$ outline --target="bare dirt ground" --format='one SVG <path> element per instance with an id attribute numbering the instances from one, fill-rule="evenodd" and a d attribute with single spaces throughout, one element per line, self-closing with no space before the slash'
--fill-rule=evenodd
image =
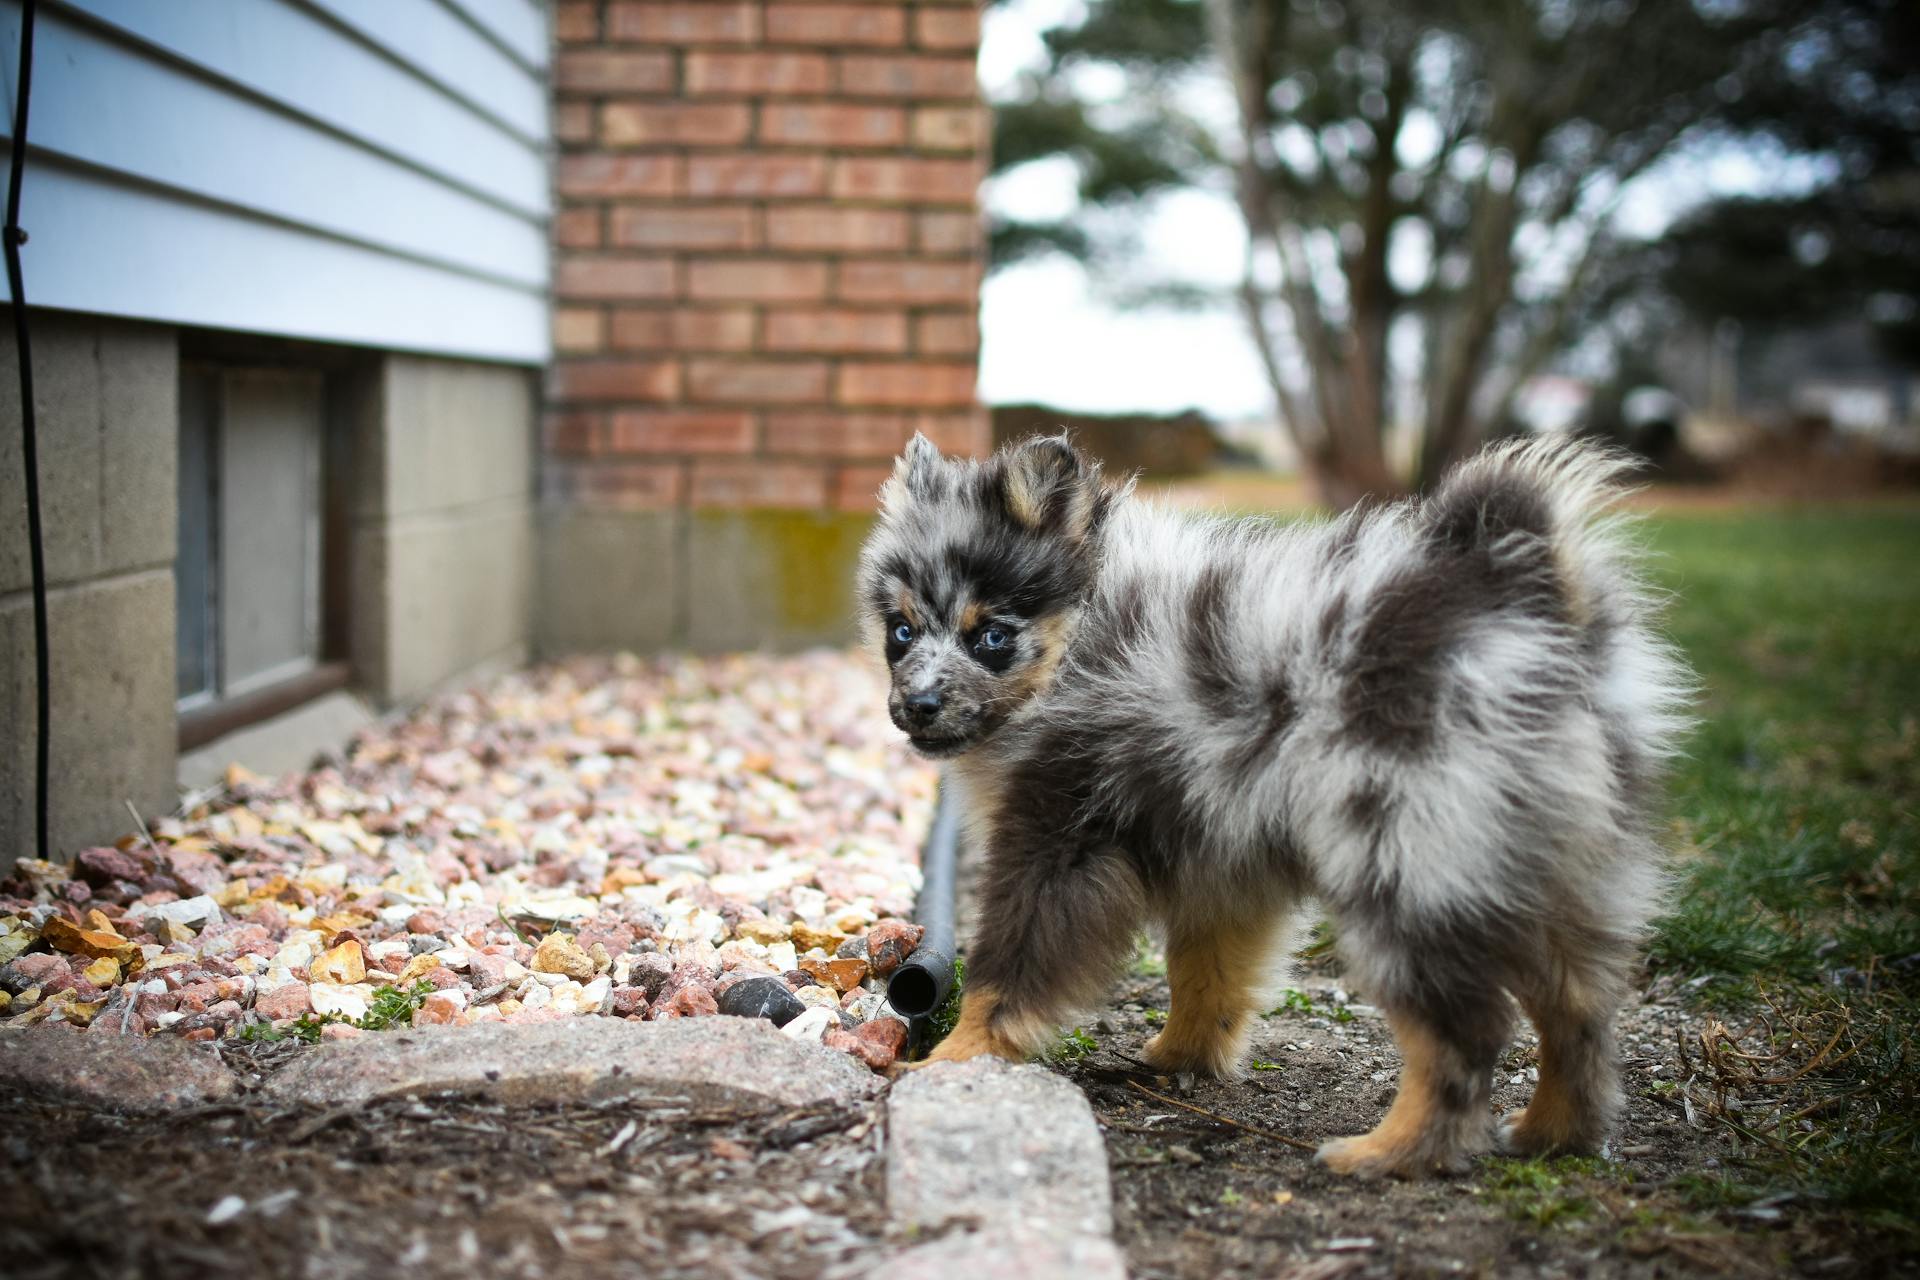
<path id="1" fill-rule="evenodd" d="M 1137 1056 L 1169 1006 L 1166 979 L 1138 974 L 1119 989 L 1111 1010 L 1085 1028 L 1079 1057 L 1059 1067 L 1086 1090 L 1107 1133 L 1119 1239 L 1136 1278 L 1407 1276 L 1920 1276 L 1920 1262 L 1860 1223 L 1823 1214 L 1817 1204 L 1791 1201 L 1726 1207 L 1703 1203 L 1702 1190 L 1740 1153 L 1724 1126 L 1692 1123 L 1678 1095 L 1681 1038 L 1698 1041 L 1701 1019 L 1656 996 L 1625 1013 L 1620 1024 L 1629 1105 L 1606 1158 L 1525 1162 L 1489 1156 L 1464 1176 L 1420 1182 L 1358 1182 L 1336 1177 L 1315 1164 L 1310 1153 L 1265 1135 L 1278 1134 L 1313 1143 L 1371 1129 L 1392 1099 L 1398 1060 L 1386 1022 L 1364 1006 L 1342 1006 L 1336 979 L 1321 972 L 1262 1023 L 1254 1041 L 1254 1070 L 1240 1083 L 1152 1075 Z M 1535 1077 L 1535 1041 L 1523 1028 L 1501 1065 L 1493 1097 L 1503 1112 L 1525 1105 Z"/>
<path id="2" fill-rule="evenodd" d="M 761 1276 L 781 1279 L 856 1276 L 886 1257 L 881 1104 L 784 1113 L 611 1105 L 517 1108 L 459 1099 L 398 1102 L 338 1112 L 269 1109 L 243 1102 L 155 1120 L 107 1115 L 0 1098 L 6 1119 L 0 1152 L 0 1271 L 16 1280 L 50 1277 L 334 1277 L 386 1273 L 479 1280 L 484 1278 Z M 229 1053 L 263 1071 L 300 1046 L 234 1047 Z"/>

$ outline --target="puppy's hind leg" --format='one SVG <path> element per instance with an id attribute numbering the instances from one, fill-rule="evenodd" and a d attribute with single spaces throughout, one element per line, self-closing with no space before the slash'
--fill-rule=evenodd
<path id="1" fill-rule="evenodd" d="M 1628 987 L 1625 977 L 1634 959 L 1634 943 L 1628 938 L 1563 926 L 1557 930 L 1538 970 L 1515 984 L 1515 992 L 1540 1038 L 1539 1082 L 1529 1106 L 1507 1117 L 1501 1131 L 1502 1146 L 1516 1154 L 1583 1153 L 1599 1150 L 1621 1102 L 1613 1020 Z"/>
<path id="2" fill-rule="evenodd" d="M 1489 957 L 1485 941 L 1441 929 L 1422 934 L 1380 928 L 1343 931 L 1342 951 L 1386 1013 L 1403 1061 L 1398 1090 L 1386 1117 L 1371 1133 L 1325 1142 L 1316 1157 L 1335 1172 L 1365 1176 L 1387 1174 L 1409 1177 L 1462 1170 L 1470 1157 L 1494 1146 L 1490 1093 L 1492 1072 L 1510 1033 L 1513 1005 L 1497 981 L 1485 972 Z"/>
<path id="3" fill-rule="evenodd" d="M 1176 919 L 1168 928 L 1167 961 L 1172 1000 L 1165 1028 L 1144 1047 L 1145 1060 L 1163 1071 L 1200 1071 L 1222 1079 L 1239 1076 L 1248 1034 L 1269 969 L 1287 935 L 1282 912 L 1250 912 L 1242 915 Z"/>

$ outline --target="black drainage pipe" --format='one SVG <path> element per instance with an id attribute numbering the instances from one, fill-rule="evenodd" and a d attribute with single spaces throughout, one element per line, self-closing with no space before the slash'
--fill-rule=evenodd
<path id="1" fill-rule="evenodd" d="M 930 1029 L 930 1017 L 944 1005 L 952 989 L 955 975 L 955 890 L 959 819 L 949 786 L 943 781 L 922 859 L 922 887 L 916 901 L 915 921 L 925 928 L 919 947 L 890 975 L 886 998 L 895 1012 L 908 1019 L 916 1051 L 922 1047 Z"/>

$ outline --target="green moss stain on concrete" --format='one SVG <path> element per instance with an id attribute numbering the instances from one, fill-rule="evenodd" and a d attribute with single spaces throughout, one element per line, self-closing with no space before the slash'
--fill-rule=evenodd
<path id="1" fill-rule="evenodd" d="M 729 511 L 707 510 L 690 514 L 685 589 L 687 593 L 688 645 L 697 650 L 722 650 L 754 647 L 795 648 L 815 644 L 852 642 L 855 634 L 854 578 L 861 546 L 872 523 L 871 514 L 770 510 Z"/>

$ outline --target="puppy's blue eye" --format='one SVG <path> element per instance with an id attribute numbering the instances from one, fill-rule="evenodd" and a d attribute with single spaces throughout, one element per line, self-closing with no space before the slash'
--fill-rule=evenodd
<path id="1" fill-rule="evenodd" d="M 1011 642 L 1011 637 L 1004 629 L 997 627 L 988 627 L 978 638 L 977 642 L 980 647 L 986 650 L 998 650 L 1003 648 Z"/>
<path id="2" fill-rule="evenodd" d="M 913 627 L 905 622 L 901 622 L 895 626 L 892 632 L 892 638 L 894 642 L 902 646 L 910 644 L 914 637 Z"/>

